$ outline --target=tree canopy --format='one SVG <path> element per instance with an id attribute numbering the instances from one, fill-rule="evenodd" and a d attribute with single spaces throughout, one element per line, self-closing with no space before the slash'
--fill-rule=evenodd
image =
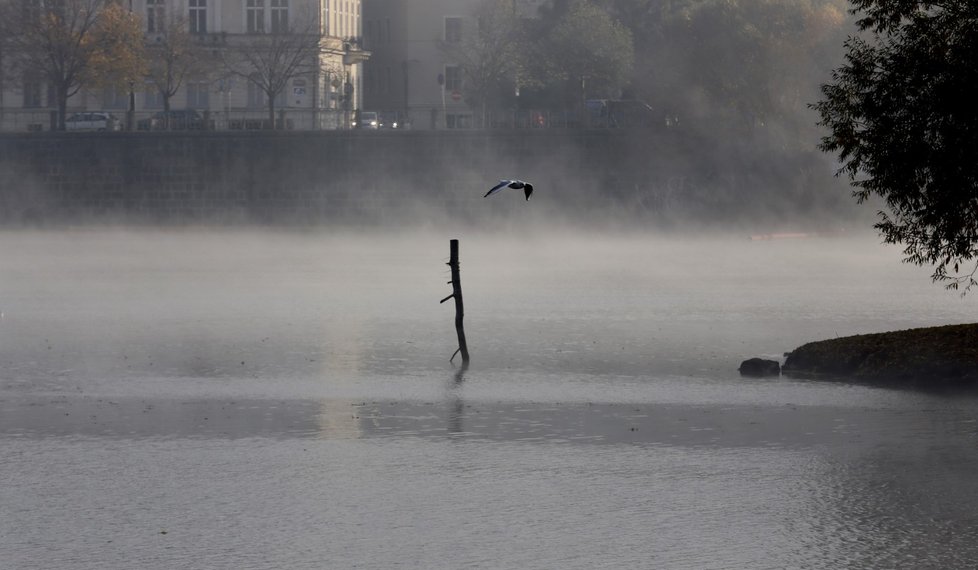
<path id="1" fill-rule="evenodd" d="M 439 47 L 449 58 L 460 66 L 464 75 L 463 89 L 466 101 L 473 107 L 480 110 L 482 124 L 486 124 L 489 106 L 499 107 L 512 96 L 525 62 L 519 18 L 513 9 L 512 0 L 482 0 L 475 8 L 473 21 L 467 19 L 457 41 L 442 41 Z"/>
<path id="2" fill-rule="evenodd" d="M 934 267 L 932 278 L 952 289 L 975 287 L 978 255 L 978 163 L 973 150 L 978 147 L 978 20 L 978 4 L 972 0 L 854 0 L 854 9 L 862 35 L 847 40 L 845 63 L 833 72 L 832 81 L 822 87 L 823 98 L 814 106 L 828 131 L 819 148 L 837 154 L 842 164 L 840 173 L 848 177 L 860 204 L 877 196 L 886 206 L 880 211 L 875 226 L 886 242 L 904 245 L 905 262 Z"/>
<path id="3" fill-rule="evenodd" d="M 814 130 L 815 114 L 806 106 L 817 97 L 820 82 L 841 59 L 843 42 L 850 25 L 846 15 L 846 0 L 603 0 L 610 13 L 630 29 L 635 42 L 635 66 L 626 90 L 629 97 L 647 101 L 689 127 L 739 134 L 758 129 L 778 127 L 799 146 L 811 147 L 811 139 L 817 136 Z"/>
<path id="4" fill-rule="evenodd" d="M 147 59 L 147 79 L 159 93 L 162 99 L 164 112 L 171 109 L 171 99 L 188 80 L 207 77 L 207 71 L 216 63 L 208 50 L 202 47 L 189 31 L 189 25 L 186 17 L 172 14 L 157 23 L 161 29 L 156 35 L 156 41 L 151 44 L 146 51 Z"/>
<path id="5" fill-rule="evenodd" d="M 268 34 L 258 34 L 247 43 L 222 52 L 224 68 L 229 75 L 240 77 L 250 82 L 264 94 L 268 117 L 267 128 L 274 129 L 277 123 L 275 115 L 276 99 L 285 92 L 290 81 L 296 78 L 311 76 L 320 68 L 320 54 L 322 50 L 322 36 L 317 19 L 301 13 L 296 19 L 285 24 L 280 29 Z"/>
<path id="6" fill-rule="evenodd" d="M 817 115 L 807 106 L 818 96 L 819 84 L 842 59 L 842 44 L 852 24 L 846 13 L 848 0 L 547 0 L 536 9 L 519 12 L 513 0 L 482 0 L 475 15 L 480 24 L 465 30 L 459 43 L 443 45 L 451 60 L 464 68 L 466 100 L 474 107 L 504 108 L 518 103 L 510 94 L 520 87 L 519 105 L 554 110 L 579 110 L 582 98 L 639 99 L 688 127 L 738 136 L 760 128 L 780 128 L 796 148 L 812 149 Z"/>
<path id="7" fill-rule="evenodd" d="M 584 0 L 571 0 L 565 8 L 555 10 L 557 16 L 552 23 L 544 22 L 550 29 L 544 40 L 544 56 L 541 60 L 546 67 L 547 75 L 553 80 L 582 86 L 580 96 L 616 98 L 630 77 L 634 55 L 632 35 L 628 28 L 615 19 L 603 8 Z"/>
<path id="8" fill-rule="evenodd" d="M 13 63 L 27 74 L 46 79 L 53 89 L 58 109 L 59 128 L 63 129 L 68 99 L 84 86 L 96 86 L 122 83 L 144 74 L 143 39 L 138 19 L 116 0 L 63 0 L 50 6 L 37 2 L 27 2 L 11 10 L 12 21 L 9 42 L 13 48 Z"/>
<path id="9" fill-rule="evenodd" d="M 606 7 L 584 0 L 553 0 L 542 5 L 535 18 L 527 18 L 514 0 L 482 0 L 465 26 L 458 41 L 441 43 L 442 51 L 462 69 L 465 78 L 463 90 L 470 105 L 482 108 L 483 117 L 489 107 L 501 108 L 507 104 L 516 104 L 515 93 L 520 92 L 521 100 L 552 109 L 581 109 L 583 97 L 616 98 L 630 79 L 634 54 L 631 33 L 628 28 L 612 16 Z"/>

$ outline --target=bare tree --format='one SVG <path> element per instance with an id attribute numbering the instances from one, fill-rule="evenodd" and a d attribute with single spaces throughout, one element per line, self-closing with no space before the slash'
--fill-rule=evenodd
<path id="1" fill-rule="evenodd" d="M 480 109 L 483 125 L 486 121 L 489 107 L 500 102 L 506 92 L 513 93 L 514 87 L 519 85 L 521 75 L 525 75 L 522 63 L 525 50 L 520 39 L 521 22 L 516 12 L 513 0 L 482 0 L 476 7 L 472 18 L 460 19 L 458 30 L 447 33 L 444 41 L 440 42 L 440 48 L 447 58 L 458 64 L 462 71 L 464 80 L 462 90 L 470 106 Z"/>
<path id="2" fill-rule="evenodd" d="M 25 0 L 22 4 L 12 10 L 9 27 L 16 32 L 9 39 L 13 52 L 13 62 L 22 72 L 36 74 L 39 79 L 46 79 L 54 94 L 58 111 L 58 130 L 64 129 L 68 99 L 85 86 L 98 86 L 123 82 L 142 73 L 142 35 L 138 19 L 116 0 Z"/>
<path id="3" fill-rule="evenodd" d="M 202 48 L 189 31 L 188 19 L 181 15 L 171 15 L 155 23 L 156 34 L 152 36 L 147 47 L 147 79 L 159 93 L 162 99 L 164 112 L 171 109 L 171 99 L 188 80 L 206 76 L 206 70 L 210 67 L 208 61 L 211 56 L 208 50 Z"/>
<path id="4" fill-rule="evenodd" d="M 317 17 L 297 17 L 299 23 L 278 21 L 270 33 L 249 37 L 247 42 L 223 51 L 224 66 L 229 74 L 240 77 L 254 84 L 265 95 L 268 114 L 268 128 L 276 128 L 275 113 L 276 98 L 283 93 L 291 80 L 299 77 L 314 76 L 319 69 L 323 38 Z"/>

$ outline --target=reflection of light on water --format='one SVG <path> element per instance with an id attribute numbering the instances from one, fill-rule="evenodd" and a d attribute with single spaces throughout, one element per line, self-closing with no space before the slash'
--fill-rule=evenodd
<path id="1" fill-rule="evenodd" d="M 363 432 L 358 415 L 358 409 L 352 400 L 330 397 L 330 394 L 349 393 L 362 372 L 364 355 L 363 320 L 342 319 L 325 323 L 325 337 L 322 351 L 323 361 L 320 370 L 320 377 L 327 397 L 321 400 L 320 409 L 317 420 L 321 437 L 328 439 L 353 439 L 363 437 Z"/>
<path id="2" fill-rule="evenodd" d="M 364 369 L 365 347 L 364 319 L 345 318 L 343 319 L 333 319 L 323 323 L 323 337 L 321 350 L 322 362 L 320 367 L 320 374 L 327 390 L 334 385 L 348 383 L 349 379 L 358 377 Z"/>
<path id="3" fill-rule="evenodd" d="M 327 398 L 320 401 L 320 409 L 317 419 L 321 439 L 358 439 L 364 436 L 359 415 L 360 408 L 353 400 Z"/>

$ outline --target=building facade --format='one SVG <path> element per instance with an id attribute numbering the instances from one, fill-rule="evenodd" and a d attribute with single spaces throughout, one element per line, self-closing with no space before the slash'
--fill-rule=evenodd
<path id="1" fill-rule="evenodd" d="M 246 129 L 267 127 L 268 97 L 259 84 L 240 73 L 230 73 L 223 62 L 285 30 L 318 36 L 319 45 L 314 62 L 306 64 L 303 72 L 290 77 L 275 99 L 276 121 L 280 128 L 305 129 L 348 129 L 354 111 L 362 106 L 364 92 L 362 66 L 369 56 L 362 43 L 363 20 L 361 0 L 127 0 L 127 7 L 138 16 L 145 33 L 147 57 L 151 58 L 165 38 L 168 26 L 184 26 L 204 65 L 182 80 L 169 99 L 170 109 L 192 109 L 204 116 L 208 127 L 218 129 Z M 18 77 L 8 64 L 0 81 L 0 131 L 49 130 L 56 124 L 57 112 L 51 91 L 36 77 Z M 159 88 L 148 77 L 145 82 L 124 87 L 83 88 L 68 100 L 68 114 L 84 111 L 106 111 L 128 120 L 129 126 L 147 124 L 146 120 L 163 109 L 164 101 Z M 0 53 L 0 57 L 11 58 L 17 54 Z M 134 106 L 134 117 L 127 117 Z"/>
<path id="2" fill-rule="evenodd" d="M 363 0 L 363 28 L 364 46 L 372 55 L 364 67 L 364 109 L 395 113 L 415 129 L 462 129 L 475 127 L 478 112 L 469 107 L 463 96 L 464 75 L 458 61 L 453 60 L 444 46 L 463 42 L 463 34 L 470 33 L 477 24 L 475 20 L 480 5 L 494 0 Z M 521 18 L 532 17 L 544 0 L 509 0 L 515 15 Z"/>

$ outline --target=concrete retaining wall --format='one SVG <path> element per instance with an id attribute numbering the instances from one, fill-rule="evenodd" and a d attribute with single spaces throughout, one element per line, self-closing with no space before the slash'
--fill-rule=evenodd
<path id="1" fill-rule="evenodd" d="M 499 178 L 519 177 L 533 182 L 539 189 L 533 200 L 549 201 L 548 209 L 571 218 L 587 218 L 601 213 L 670 216 L 712 209 L 729 214 L 731 207 L 743 203 L 740 189 L 764 190 L 734 169 L 725 172 L 709 143 L 668 132 L 552 131 L 432 132 L 417 131 L 246 133 L 37 133 L 0 136 L 0 223 L 8 224 L 87 221 L 156 222 L 386 222 L 408 216 L 448 216 L 464 220 L 474 200 Z M 505 209 L 512 200 L 493 200 L 490 208 Z M 761 177 L 768 186 L 778 172 Z"/>

